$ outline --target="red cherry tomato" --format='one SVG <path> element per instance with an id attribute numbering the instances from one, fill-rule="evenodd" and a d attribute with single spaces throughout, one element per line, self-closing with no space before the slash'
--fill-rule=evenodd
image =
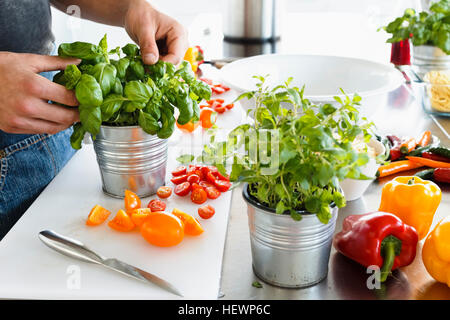
<path id="1" fill-rule="evenodd" d="M 194 173 L 190 175 L 187 178 L 187 182 L 192 183 L 190 184 L 196 183 L 197 185 L 200 181 L 200 176 Z"/>
<path id="2" fill-rule="evenodd" d="M 152 212 L 163 211 L 166 209 L 166 203 L 158 199 L 155 199 L 150 201 L 147 207 L 150 208 L 150 209 Z"/>
<path id="3" fill-rule="evenodd" d="M 206 188 L 211 187 L 215 187 L 214 185 L 206 181 L 200 181 L 199 184 L 202 187 L 206 190 Z"/>
<path id="4" fill-rule="evenodd" d="M 174 170 L 172 172 L 172 176 L 180 176 L 186 174 L 187 169 L 186 166 L 180 166 L 178 167 Z"/>
<path id="5" fill-rule="evenodd" d="M 203 188 L 199 187 L 193 189 L 191 195 L 191 200 L 193 203 L 200 204 L 204 203 L 207 199 L 207 194 L 205 190 Z"/>
<path id="6" fill-rule="evenodd" d="M 225 105 L 225 108 L 228 109 L 232 109 L 234 106 L 234 104 L 232 103 L 230 104 Z"/>
<path id="7" fill-rule="evenodd" d="M 215 183 L 216 188 L 221 192 L 225 192 L 228 191 L 232 184 L 228 181 L 224 180 L 216 180 Z"/>
<path id="8" fill-rule="evenodd" d="M 217 171 L 213 173 L 214 176 L 218 178 L 216 179 L 223 180 L 229 181 L 229 177 L 223 175 L 218 171 Z"/>
<path id="9" fill-rule="evenodd" d="M 186 175 L 180 175 L 182 176 L 177 176 L 171 179 L 171 183 L 172 182 L 177 185 L 187 181 L 187 177 L 189 176 Z"/>
<path id="10" fill-rule="evenodd" d="M 221 105 L 217 106 L 214 107 L 214 111 L 216 111 L 216 112 L 221 114 L 225 112 L 227 109 L 226 110 L 225 106 Z"/>
<path id="11" fill-rule="evenodd" d="M 203 206 L 198 209 L 198 213 L 200 217 L 204 219 L 208 219 L 212 217 L 215 213 L 215 209 L 211 206 L 210 205 L 207 205 Z"/>
<path id="12" fill-rule="evenodd" d="M 157 196 L 161 198 L 169 198 L 172 193 L 172 188 L 167 186 L 163 186 L 159 188 L 158 188 L 157 192 Z"/>
<path id="13" fill-rule="evenodd" d="M 179 196 L 184 196 L 188 194 L 190 192 L 191 188 L 191 184 L 188 182 L 183 182 L 175 187 L 174 192 L 176 194 Z"/>
<path id="14" fill-rule="evenodd" d="M 215 185 L 216 180 L 217 180 L 215 176 L 212 174 L 214 173 L 208 172 L 206 176 L 206 181 L 214 185 Z"/>
<path id="15" fill-rule="evenodd" d="M 206 187 L 205 192 L 206 190 L 207 196 L 210 199 L 215 199 L 219 197 L 221 193 L 219 191 L 216 187 L 212 186 L 210 187 Z"/>

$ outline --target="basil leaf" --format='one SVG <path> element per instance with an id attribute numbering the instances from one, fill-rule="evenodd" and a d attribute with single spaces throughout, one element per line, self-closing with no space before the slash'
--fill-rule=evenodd
<path id="1" fill-rule="evenodd" d="M 65 85 L 67 89 L 71 90 L 75 88 L 81 77 L 81 72 L 76 65 L 71 64 L 67 66 L 64 72 L 64 75 Z"/>
<path id="2" fill-rule="evenodd" d="M 105 96 L 110 92 L 112 87 L 114 86 L 116 78 L 116 73 L 117 73 L 116 69 L 113 65 L 105 63 L 99 63 L 94 66 L 94 67 L 91 72 L 91 75 L 96 79 L 100 86 L 102 91 L 103 96 Z"/>
<path id="3" fill-rule="evenodd" d="M 124 91 L 124 95 L 129 99 L 135 102 L 142 103 L 146 104 L 152 96 L 153 93 L 151 87 L 148 85 L 139 81 L 134 80 L 129 82 L 125 85 Z"/>
<path id="4" fill-rule="evenodd" d="M 73 127 L 73 132 L 70 138 L 70 141 L 72 148 L 77 150 L 81 149 L 82 145 L 82 142 L 86 132 L 83 127 L 81 123 L 76 123 Z"/>
<path id="5" fill-rule="evenodd" d="M 83 127 L 87 132 L 91 133 L 94 138 L 99 133 L 102 120 L 101 111 L 100 107 L 80 105 L 79 108 L 80 116 L 80 120 Z"/>
<path id="6" fill-rule="evenodd" d="M 160 127 L 157 120 L 150 114 L 145 112 L 142 110 L 140 110 L 139 113 L 138 123 L 141 128 L 147 133 L 151 135 L 155 134 L 159 131 Z"/>
<path id="7" fill-rule="evenodd" d="M 80 105 L 91 106 L 93 107 L 100 106 L 103 101 L 103 97 L 101 87 L 93 76 L 87 74 L 83 74 L 80 79 L 80 80 L 76 86 L 75 92 L 77 100 L 79 101 Z"/>
<path id="8" fill-rule="evenodd" d="M 120 95 L 116 94 L 109 94 L 103 101 L 103 102 L 100 108 L 101 110 L 101 116 L 103 121 L 108 121 L 114 114 L 118 112 L 124 103 L 127 99 Z"/>

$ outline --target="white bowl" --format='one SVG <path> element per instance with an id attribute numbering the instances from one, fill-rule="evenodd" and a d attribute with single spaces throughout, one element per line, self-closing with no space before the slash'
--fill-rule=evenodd
<path id="1" fill-rule="evenodd" d="M 398 88 L 404 81 L 402 74 L 394 67 L 366 60 L 344 57 L 313 55 L 305 55 L 272 54 L 257 56 L 241 59 L 226 65 L 220 71 L 222 82 L 235 90 L 240 94 L 247 91 L 255 90 L 258 80 L 251 78 L 256 75 L 261 76 L 269 75 L 266 83 L 271 86 L 284 83 L 289 77 L 293 77 L 292 85 L 300 87 L 305 86 L 305 97 L 314 103 L 335 103 L 334 96 L 344 96 L 340 91 L 340 87 L 350 96 L 357 93 L 363 98 L 361 104 L 361 113 L 369 117 L 381 106 L 387 103 L 388 93 Z M 242 99 L 241 104 L 245 110 L 254 107 L 254 100 Z"/>
<path id="2" fill-rule="evenodd" d="M 362 196 L 374 179 L 366 180 L 349 179 L 345 179 L 339 182 L 342 189 L 346 200 L 349 201 L 353 201 L 358 199 Z M 370 158 L 369 162 L 361 168 L 361 172 L 365 175 L 369 177 L 374 177 L 380 165 L 376 161 L 374 158 Z M 374 149 L 377 156 L 385 152 L 385 146 L 380 142 L 373 138 L 366 144 Z"/>

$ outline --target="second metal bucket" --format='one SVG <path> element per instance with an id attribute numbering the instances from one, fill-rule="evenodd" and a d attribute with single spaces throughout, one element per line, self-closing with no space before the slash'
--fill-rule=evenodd
<path id="1" fill-rule="evenodd" d="M 157 189 L 165 184 L 166 167 L 167 159 L 167 141 L 146 133 L 138 126 L 119 127 L 107 126 L 102 126 L 99 133 L 94 141 L 94 147 L 101 174 L 103 187 L 103 191 L 107 194 L 114 197 L 123 198 L 125 189 L 133 191 L 139 196 L 144 197 L 152 195 L 156 193 Z"/>
<path id="2" fill-rule="evenodd" d="M 299 221 L 294 221 L 290 215 L 280 215 L 256 202 L 248 193 L 248 186 L 244 185 L 243 196 L 248 205 L 248 219 L 254 272 L 260 278 L 268 283 L 282 287 L 299 288 L 313 285 L 321 281 L 327 276 L 329 259 L 338 210 L 336 206 L 331 207 L 332 219 L 326 224 L 321 223 L 315 214 L 303 212 L 303 218 Z"/>
<path id="3" fill-rule="evenodd" d="M 416 73 L 423 79 L 426 73 L 430 71 L 441 70 L 450 70 L 450 55 L 445 54 L 440 48 L 434 46 L 426 45 L 422 45 L 420 46 L 413 46 L 413 65 L 416 69 Z"/>

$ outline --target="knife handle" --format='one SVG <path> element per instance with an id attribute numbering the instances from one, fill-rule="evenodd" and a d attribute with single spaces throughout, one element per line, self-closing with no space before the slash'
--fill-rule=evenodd
<path id="1" fill-rule="evenodd" d="M 81 260 L 82 261 L 98 264 L 102 264 L 105 258 L 99 255 L 88 248 L 82 243 L 74 239 L 69 238 L 61 235 L 51 230 L 40 231 L 39 236 L 40 240 L 46 245 L 64 255 Z"/>

